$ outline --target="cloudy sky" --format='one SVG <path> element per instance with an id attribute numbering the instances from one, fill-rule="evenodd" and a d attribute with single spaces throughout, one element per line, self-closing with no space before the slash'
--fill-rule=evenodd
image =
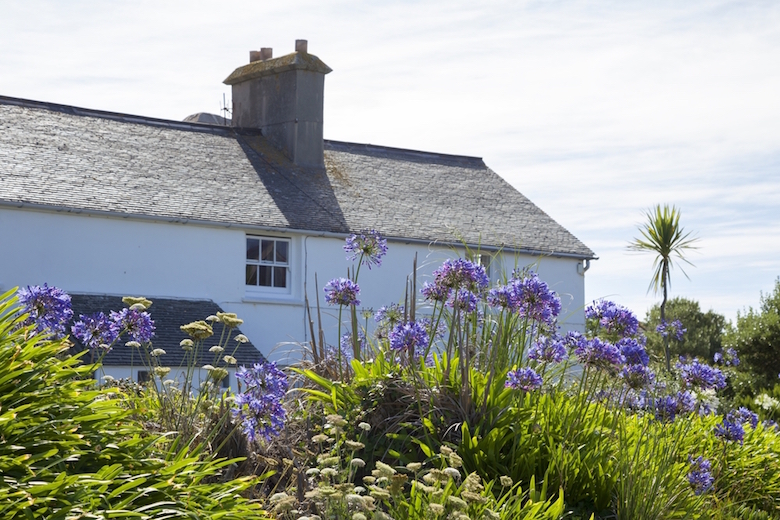
<path id="1" fill-rule="evenodd" d="M 275 57 L 294 51 L 294 39 L 309 39 L 309 50 L 335 70 L 326 77 L 325 138 L 483 157 L 486 163 L 594 250 L 599 257 L 586 275 L 586 298 L 610 297 L 642 315 L 659 298 L 647 293 L 653 257 L 626 252 L 645 211 L 657 203 L 675 204 L 682 210 L 682 225 L 699 237 L 699 249 L 688 256 L 696 266 L 673 271 L 671 294 L 689 297 L 733 320 L 738 311 L 758 304 L 760 291 L 770 292 L 780 272 L 780 3 L 773 1 L 460 1 L 317 1 L 0 0 L 0 95 L 179 120 L 196 111 L 218 112 L 228 88 L 221 83 L 234 68 L 248 62 L 248 51 L 273 46 Z"/>

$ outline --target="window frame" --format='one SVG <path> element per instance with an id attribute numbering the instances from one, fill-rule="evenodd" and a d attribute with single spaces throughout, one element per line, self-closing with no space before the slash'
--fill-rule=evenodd
<path id="1" fill-rule="evenodd" d="M 289 237 L 285 237 L 265 235 L 245 234 L 244 275 L 244 284 L 247 294 L 288 296 L 292 294 L 293 279 L 292 275 L 293 255 L 293 240 Z M 260 270 L 263 266 L 271 268 L 271 285 L 260 285 Z M 270 260 L 263 260 L 263 241 L 273 241 L 274 249 L 272 254 L 274 258 Z M 287 248 L 286 262 L 277 260 L 277 243 L 285 243 Z M 258 240 L 258 249 L 257 260 L 249 258 L 249 240 Z M 279 268 L 284 268 L 285 278 L 285 287 L 274 286 Z M 255 278 L 258 284 L 247 283 L 247 271 L 250 266 L 256 266 Z"/>

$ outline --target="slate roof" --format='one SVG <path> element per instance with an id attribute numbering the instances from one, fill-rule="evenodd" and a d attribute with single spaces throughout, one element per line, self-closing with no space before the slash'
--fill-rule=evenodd
<path id="1" fill-rule="evenodd" d="M 155 335 L 152 341 L 153 348 L 161 348 L 166 351 L 166 355 L 160 357 L 161 365 L 175 368 L 181 366 L 184 359 L 184 352 L 180 345 L 180 341 L 188 337 L 179 327 L 190 322 L 202 320 L 223 310 L 211 300 L 188 300 L 155 298 L 149 312 L 155 324 Z M 101 312 L 108 315 L 111 310 L 118 311 L 125 307 L 121 297 L 91 294 L 71 294 L 71 301 L 74 314 L 74 321 L 78 320 L 80 315 L 87 315 Z M 141 366 L 143 361 L 138 350 L 124 345 L 124 336 L 103 359 L 103 364 L 107 366 Z M 230 354 L 237 358 L 237 364 L 248 366 L 266 360 L 251 342 L 240 344 L 230 339 L 230 346 L 223 354 Z M 204 347 L 200 354 L 198 365 L 213 364 L 215 355 L 207 350 L 218 343 L 222 329 L 222 324 L 215 324 L 214 329 L 215 335 L 204 341 Z M 85 347 L 75 338 L 70 336 L 78 351 Z M 241 333 L 239 328 L 233 330 L 231 338 Z M 234 354 L 231 349 L 238 346 Z"/>
<path id="2" fill-rule="evenodd" d="M 268 230 L 297 230 L 343 234 L 373 228 L 389 238 L 476 244 L 544 254 L 595 258 L 591 250 L 485 165 L 481 158 L 439 154 L 325 140 L 325 169 L 302 169 L 294 165 L 255 130 L 146 118 L 0 96 L 0 204 L 110 214 Z"/>

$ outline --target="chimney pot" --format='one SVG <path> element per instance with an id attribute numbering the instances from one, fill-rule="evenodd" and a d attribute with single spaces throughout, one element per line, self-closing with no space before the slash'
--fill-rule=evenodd
<path id="1" fill-rule="evenodd" d="M 295 51 L 298 52 L 304 53 L 308 53 L 307 48 L 307 40 L 304 40 L 300 39 L 295 41 Z"/>
<path id="2" fill-rule="evenodd" d="M 261 52 L 260 50 L 262 60 L 267 60 L 272 58 L 273 56 L 273 52 L 272 48 L 268 47 L 270 48 L 261 48 Z"/>
<path id="3" fill-rule="evenodd" d="M 249 53 L 250 59 L 250 63 L 262 60 L 262 58 L 261 51 L 250 51 Z"/>

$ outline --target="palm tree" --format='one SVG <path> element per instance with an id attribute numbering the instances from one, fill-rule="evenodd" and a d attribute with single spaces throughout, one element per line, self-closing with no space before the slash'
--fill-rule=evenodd
<path id="1" fill-rule="evenodd" d="M 663 300 L 660 307 L 661 321 L 665 324 L 665 310 L 669 288 L 671 283 L 670 274 L 674 264 L 673 257 L 690 265 L 694 265 L 684 257 L 685 250 L 697 248 L 693 245 L 699 238 L 690 237 L 690 232 L 685 233 L 679 223 L 680 213 L 675 206 L 659 205 L 646 212 L 647 221 L 638 228 L 643 237 L 634 239 L 628 246 L 630 250 L 640 252 L 650 252 L 656 255 L 653 266 L 654 270 L 648 290 L 652 289 L 656 295 L 661 288 L 663 292 Z M 668 336 L 664 338 L 666 370 L 670 372 L 670 358 Z M 681 266 L 681 271 L 688 277 Z"/>

